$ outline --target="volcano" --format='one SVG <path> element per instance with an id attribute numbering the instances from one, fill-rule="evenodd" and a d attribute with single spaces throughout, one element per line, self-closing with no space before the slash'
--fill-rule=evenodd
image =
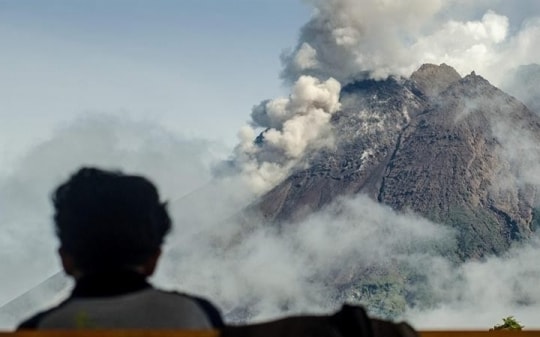
<path id="1" fill-rule="evenodd" d="M 342 109 L 333 115 L 331 122 L 336 146 L 311 153 L 308 164 L 297 168 L 283 181 L 263 196 L 254 207 L 269 222 L 281 225 L 293 223 L 323 208 L 337 198 L 362 193 L 398 211 L 414 212 L 435 222 L 449 226 L 458 232 L 456 251 L 447 253 L 462 261 L 505 252 L 512 243 L 530 238 L 535 229 L 535 188 L 519 177 L 524 168 L 518 159 L 524 157 L 537 157 L 537 146 L 517 147 L 511 135 L 526 137 L 535 145 L 540 139 L 540 118 L 517 99 L 497 88 L 475 73 L 462 77 L 449 65 L 424 64 L 408 78 L 391 77 L 382 81 L 369 80 L 359 81 L 343 87 L 340 99 Z M 265 142 L 263 132 L 256 142 Z"/>

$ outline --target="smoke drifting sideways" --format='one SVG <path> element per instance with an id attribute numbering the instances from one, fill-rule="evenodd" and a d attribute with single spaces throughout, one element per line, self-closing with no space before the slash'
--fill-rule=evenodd
<path id="1" fill-rule="evenodd" d="M 357 304 L 369 304 L 368 291 L 359 296 L 347 284 L 362 285 L 385 284 L 390 289 L 380 297 L 381 307 L 374 306 L 373 300 L 367 308 L 371 315 L 378 316 L 392 305 L 404 310 L 396 319 L 407 319 L 418 328 L 490 328 L 503 317 L 514 315 L 529 328 L 538 327 L 537 313 L 540 308 L 540 292 L 535 285 L 540 273 L 540 267 L 535 262 L 540 256 L 540 242 L 536 239 L 521 247 L 516 247 L 504 256 L 458 265 L 444 254 L 456 248 L 455 233 L 447 227 L 435 224 L 414 214 L 399 214 L 361 194 L 353 198 L 339 200 L 301 222 L 282 226 L 281 230 L 259 223 L 248 230 L 234 221 L 221 221 L 219 227 L 200 226 L 197 232 L 183 230 L 192 224 L 181 222 L 171 238 L 156 282 L 172 289 L 183 288 L 208 297 L 219 305 L 230 323 L 256 322 L 301 313 L 329 313 L 338 309 L 344 300 Z M 399 294 L 392 293 L 393 281 L 405 286 Z M 412 303 L 405 303 L 404 296 L 417 297 Z"/>
<path id="2" fill-rule="evenodd" d="M 332 77 L 344 85 L 353 81 L 366 78 L 381 79 L 394 75 L 407 77 L 423 63 L 445 63 L 451 65 L 463 75 L 475 70 L 497 85 L 507 71 L 520 65 L 537 62 L 540 22 L 535 16 L 540 9 L 533 1 L 522 1 L 511 10 L 501 1 L 482 1 L 440 0 L 427 2 L 422 0 L 398 1 L 310 0 L 315 9 L 315 13 L 310 21 L 303 26 L 298 44 L 294 50 L 283 55 L 284 69 L 282 76 L 286 81 L 293 81 L 301 75 L 311 75 L 321 79 Z M 511 25 L 509 17 L 522 20 Z"/>
<path id="3" fill-rule="evenodd" d="M 538 329 L 539 325 L 536 317 L 539 309 L 540 292 L 535 285 L 540 275 L 540 270 L 535 262 L 540 256 L 540 243 L 536 237 L 533 241 L 521 247 L 514 248 L 502 257 L 493 257 L 481 262 L 469 262 L 455 269 L 434 269 L 430 274 L 429 281 L 439 293 L 441 302 L 428 310 L 423 310 L 412 308 L 404 316 L 419 327 L 445 327 L 449 329 L 454 328 L 486 328 L 495 325 L 501 318 L 513 315 L 529 329 Z"/>

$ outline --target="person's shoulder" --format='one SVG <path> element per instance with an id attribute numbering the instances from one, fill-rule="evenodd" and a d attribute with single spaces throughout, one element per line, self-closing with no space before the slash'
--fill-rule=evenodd
<path id="1" fill-rule="evenodd" d="M 185 293 L 174 291 L 168 291 L 164 290 L 156 289 L 158 292 L 172 296 L 177 296 L 193 301 L 205 314 L 209 320 L 212 326 L 216 328 L 222 328 L 225 324 L 219 309 L 211 302 L 205 298 Z"/>
<path id="2" fill-rule="evenodd" d="M 67 300 L 64 301 L 58 305 L 46 310 L 39 312 L 38 313 L 23 321 L 18 325 L 16 329 L 17 331 L 22 330 L 24 330 L 37 329 L 39 325 L 43 318 L 44 318 L 51 313 L 57 310 L 63 306 L 69 301 Z"/>
<path id="3" fill-rule="evenodd" d="M 36 329 L 38 325 L 41 320 L 49 311 L 45 311 L 37 314 L 27 319 L 19 324 L 16 330 Z"/>

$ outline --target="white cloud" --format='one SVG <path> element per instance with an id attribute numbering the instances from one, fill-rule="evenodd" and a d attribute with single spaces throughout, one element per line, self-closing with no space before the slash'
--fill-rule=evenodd
<path id="1" fill-rule="evenodd" d="M 496 83 L 500 82 L 501 74 L 518 65 L 539 61 L 535 56 L 538 43 L 533 43 L 539 34 L 534 34 L 540 26 L 534 17 L 539 11 L 527 13 L 529 18 L 519 29 L 512 29 L 508 16 L 516 17 L 517 13 L 500 3 L 481 1 L 463 3 L 459 0 L 433 1 L 379 1 L 372 0 L 360 2 L 348 0 L 310 1 L 317 10 L 312 18 L 303 28 L 296 50 L 284 57 L 285 69 L 283 75 L 287 80 L 293 80 L 304 74 L 324 79 L 332 76 L 343 84 L 366 77 L 380 79 L 392 75 L 408 76 L 423 63 L 446 63 L 456 68 L 462 75 L 474 70 Z M 317 62 L 305 67 L 297 62 L 297 58 L 304 59 L 307 45 L 311 55 L 317 55 Z M 466 11 L 476 15 L 464 15 Z M 532 8 L 531 4 L 523 4 Z M 473 17 L 481 13 L 480 17 Z"/>
<path id="2" fill-rule="evenodd" d="M 514 316 L 529 329 L 538 328 L 537 314 L 540 309 L 540 291 L 534 286 L 540 276 L 540 270 L 536 262 L 540 256 L 540 245 L 537 238 L 531 242 L 513 249 L 503 257 L 492 257 L 484 261 L 469 262 L 457 268 L 448 268 L 443 272 L 436 272 L 430 273 L 430 281 L 439 292 L 440 302 L 433 308 L 426 310 L 410 310 L 406 316 L 420 328 L 426 328 L 435 327 L 452 329 L 456 327 L 473 329 L 474 328 L 486 329 L 500 323 L 503 317 Z"/>

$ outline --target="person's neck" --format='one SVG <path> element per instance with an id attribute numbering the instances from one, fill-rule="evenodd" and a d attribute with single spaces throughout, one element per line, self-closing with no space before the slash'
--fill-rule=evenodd
<path id="1" fill-rule="evenodd" d="M 102 297 L 115 296 L 142 290 L 151 287 L 149 283 L 146 280 L 146 275 L 140 273 L 132 269 L 119 269 L 115 270 L 97 270 L 95 271 L 82 273 L 80 277 L 76 279 L 76 285 L 72 294 L 75 297 Z"/>

